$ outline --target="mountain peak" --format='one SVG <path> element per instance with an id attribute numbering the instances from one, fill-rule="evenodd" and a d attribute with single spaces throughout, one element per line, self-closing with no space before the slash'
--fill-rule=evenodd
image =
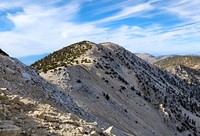
<path id="1" fill-rule="evenodd" d="M 74 44 L 81 44 L 79 45 L 84 44 L 96 44 L 94 42 L 86 40 L 81 40 L 83 41 L 80 41 Z M 73 45 L 73 44 L 72 43 L 72 45 Z"/>
<path id="2" fill-rule="evenodd" d="M 115 51 L 123 48 L 118 45 L 110 42 L 107 42 L 99 44 L 94 43 L 90 41 L 85 40 L 83 41 L 82 41 L 72 44 L 50 54 L 47 56 L 31 65 L 37 69 L 42 72 L 46 72 L 49 70 L 54 69 L 58 67 L 66 67 L 71 65 L 84 64 L 88 63 L 86 64 L 92 63 L 93 59 L 97 54 L 101 52 L 101 49 L 105 48 L 105 50 L 109 49 L 113 51 Z"/>
<path id="3" fill-rule="evenodd" d="M 75 43 L 65 47 L 59 50 L 54 52 L 55 53 L 50 54 L 42 59 L 38 61 L 31 65 L 32 66 L 41 71 L 45 72 L 51 69 L 53 69 L 57 67 L 59 67 L 71 65 L 74 63 L 76 63 L 75 60 L 76 59 L 87 52 L 87 51 L 91 50 L 94 45 L 96 45 L 95 43 L 88 41 L 81 41 L 76 43 Z"/>
<path id="4" fill-rule="evenodd" d="M 199 118 L 199 87 L 197 86 L 189 85 L 182 80 L 156 67 L 137 57 L 132 53 L 116 44 L 108 42 L 97 44 L 86 41 L 82 41 L 66 47 L 54 53 L 48 57 L 34 65 L 37 69 L 42 66 L 42 70 L 40 74 L 43 78 L 56 85 L 71 95 L 78 106 L 85 109 L 89 113 L 111 124 L 115 127 L 131 135 L 180 135 L 189 134 L 200 135 L 198 125 L 200 121 L 194 118 Z M 65 56 L 59 60 L 56 56 Z M 62 67 L 61 63 L 66 64 L 66 67 Z M 160 104 L 164 105 L 159 109 Z M 110 118 L 106 118 L 108 114 Z M 46 73 L 43 69 L 46 68 Z"/>
<path id="5" fill-rule="evenodd" d="M 110 42 L 104 42 L 99 44 L 103 45 L 105 47 L 115 50 L 120 48 L 121 47 L 117 44 Z"/>

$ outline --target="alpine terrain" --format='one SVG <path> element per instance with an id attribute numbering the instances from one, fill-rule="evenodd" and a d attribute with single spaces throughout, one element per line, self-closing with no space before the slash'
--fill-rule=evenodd
<path id="1" fill-rule="evenodd" d="M 32 67 L 36 68 L 43 78 L 56 85 L 61 89 L 59 94 L 63 94 L 67 96 L 71 96 L 77 106 L 81 108 L 91 116 L 98 119 L 94 120 L 101 125 L 103 121 L 104 123 L 114 127 L 116 129 L 110 128 L 110 130 L 117 135 L 160 136 L 185 136 L 192 135 L 196 136 L 200 135 L 200 102 L 199 87 L 193 84 L 189 84 L 185 82 L 180 78 L 162 70 L 153 65 L 148 63 L 120 46 L 109 42 L 98 44 L 87 41 L 82 41 L 63 48 L 32 64 Z M 47 97 L 52 101 L 50 102 L 57 101 L 56 97 L 51 98 Z M 42 88 L 43 92 L 49 92 L 50 89 Z M 36 95 L 39 99 L 39 94 L 34 92 L 28 94 Z M 30 70 L 39 78 L 36 71 L 32 69 Z M 33 84 L 29 79 L 27 84 Z M 39 79 L 49 85 L 50 84 L 41 79 Z M 69 100 L 64 98 L 63 97 L 62 101 Z M 57 94 L 56 92 L 52 92 L 53 94 Z M 37 79 L 38 85 L 40 82 Z"/>
<path id="2" fill-rule="evenodd" d="M 66 93 L 60 89 L 44 80 L 44 79 L 40 77 L 36 70 L 26 66 L 14 58 L 9 57 L 6 53 L 0 50 L 0 136 L 74 136 L 78 135 L 105 136 L 113 135 L 110 131 L 115 128 L 111 126 L 107 123 L 100 120 L 94 116 L 86 112 L 81 108 L 76 105 L 71 97 Z M 101 123 L 100 127 L 95 120 Z M 119 130 L 118 133 L 124 133 Z"/>
<path id="3" fill-rule="evenodd" d="M 196 85 L 200 84 L 200 56 L 175 56 L 173 57 L 169 57 L 162 60 L 157 61 L 155 64 L 157 66 L 181 78 L 186 81 L 190 84 L 196 84 Z"/>

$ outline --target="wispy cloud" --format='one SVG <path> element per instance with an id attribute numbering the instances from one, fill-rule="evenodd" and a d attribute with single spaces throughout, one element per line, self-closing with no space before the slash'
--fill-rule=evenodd
<path id="1" fill-rule="evenodd" d="M 140 14 L 151 10 L 155 7 L 151 6 L 151 4 L 149 3 L 142 3 L 144 4 L 140 4 L 135 6 L 136 5 L 132 6 L 129 6 L 124 8 L 118 13 L 112 16 L 108 17 L 94 23 L 102 23 L 106 22 L 115 21 L 128 18 L 140 15 Z"/>
<path id="2" fill-rule="evenodd" d="M 82 40 L 90 40 L 96 42 L 112 41 L 119 44 L 134 52 L 143 52 L 168 54 L 175 53 L 189 53 L 200 52 L 199 40 L 200 34 L 200 11 L 198 7 L 200 7 L 200 2 L 193 0 L 181 0 L 175 2 L 171 0 L 167 1 L 161 0 L 152 0 L 145 2 L 138 0 L 133 2 L 128 0 L 110 5 L 103 6 L 103 1 L 100 7 L 92 7 L 93 0 L 85 0 L 83 1 L 79 0 L 75 1 L 71 0 L 57 0 L 53 1 L 45 0 L 40 0 L 36 1 L 32 0 L 17 0 L 4 1 L 0 0 L 0 13 L 2 11 L 6 12 L 5 18 L 12 22 L 14 26 L 12 30 L 0 32 L 0 47 L 13 56 L 17 57 L 35 54 L 42 54 L 47 52 L 51 52 L 69 44 Z M 88 10 L 90 14 L 87 18 L 91 17 L 100 16 L 94 21 L 85 21 L 82 24 L 81 19 L 85 18 L 80 11 L 87 3 L 91 4 Z M 131 19 L 135 18 L 138 23 L 130 22 L 125 24 L 121 23 L 115 26 L 115 29 L 104 25 L 105 24 L 120 21 L 124 19 Z M 179 23 L 166 24 L 161 21 L 169 15 L 175 20 L 179 20 Z M 13 13 L 7 12 L 7 10 L 18 8 L 22 9 Z M 140 23 L 146 23 L 146 26 L 141 26 Z M 111 14 L 106 14 L 111 11 L 116 11 Z M 146 14 L 149 16 L 145 18 Z M 159 14 L 161 17 L 157 18 Z M 168 18 L 169 21 L 172 18 Z"/>
<path id="3" fill-rule="evenodd" d="M 44 53 L 46 49 L 46 51 L 51 51 L 57 47 L 54 47 L 58 45 L 65 44 L 63 43 L 69 39 L 65 40 L 62 36 L 62 31 L 64 31 L 64 27 L 66 29 L 72 29 L 75 27 L 68 21 L 72 20 L 75 15 L 75 14 L 79 9 L 79 3 L 72 2 L 67 4 L 59 7 L 55 7 L 51 5 L 46 6 L 42 6 L 42 5 L 37 3 L 29 4 L 23 4 L 15 3 L 16 7 L 20 7 L 23 8 L 23 12 L 15 13 L 17 14 L 12 14 L 8 13 L 6 17 L 14 23 L 14 28 L 10 31 L 4 32 L 0 32 L 0 42 L 5 44 L 0 46 L 2 47 L 0 48 L 5 48 L 10 54 L 14 54 L 16 56 L 23 56 L 36 53 Z M 10 6 L 6 7 L 4 8 L 10 8 L 8 7 Z M 6 2 L 5 5 L 7 4 Z"/>
<path id="4" fill-rule="evenodd" d="M 178 1 L 177 1 L 168 5 L 167 5 L 162 9 L 164 9 L 170 12 L 177 14 L 180 18 L 191 19 L 193 20 L 191 21 L 200 21 L 199 15 L 200 17 L 200 11 L 199 9 L 200 5 L 200 1 L 196 0 L 180 0 Z"/>

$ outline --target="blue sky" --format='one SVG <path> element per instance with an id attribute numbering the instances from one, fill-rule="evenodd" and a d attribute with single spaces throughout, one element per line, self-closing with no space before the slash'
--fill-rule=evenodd
<path id="1" fill-rule="evenodd" d="M 96 0 L 0 0 L 0 47 L 9 54 L 14 57 L 18 57 L 41 54 L 52 52 L 70 44 L 83 40 L 89 40 L 98 43 L 105 42 L 107 41 L 116 43 L 133 52 L 140 53 L 149 53 L 155 55 L 182 54 L 200 54 L 200 0 L 100 0 L 102 1 Z"/>

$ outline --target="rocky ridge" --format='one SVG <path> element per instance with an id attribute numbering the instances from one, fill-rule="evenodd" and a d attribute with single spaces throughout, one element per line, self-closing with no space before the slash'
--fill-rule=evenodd
<path id="1" fill-rule="evenodd" d="M 63 58 L 58 62 L 53 62 L 55 63 L 64 64 L 56 67 L 51 68 L 46 71 L 39 69 L 40 75 L 50 82 L 55 84 L 65 91 L 68 95 L 72 96 L 77 105 L 83 108 L 88 112 L 93 115 L 121 130 L 132 135 L 181 135 L 200 135 L 199 125 L 200 123 L 200 104 L 199 106 L 200 99 L 198 93 L 199 88 L 193 85 L 189 85 L 181 79 L 150 64 L 137 57 L 132 53 L 117 45 L 112 43 L 105 43 L 97 44 L 87 41 L 82 42 L 76 43 L 80 48 L 85 46 L 85 44 L 90 45 L 91 48 L 71 59 L 70 64 Z M 38 65 L 42 65 L 46 61 L 55 61 L 54 57 L 56 53 L 48 56 L 51 60 L 44 59 L 32 65 L 36 68 Z M 67 52 L 62 56 L 68 56 Z M 75 49 L 72 53 L 76 53 Z"/>
<path id="2" fill-rule="evenodd" d="M 98 119 L 85 111 L 76 105 L 71 97 L 60 89 L 41 78 L 37 72 L 29 67 L 26 66 L 17 60 L 6 55 L 0 55 L 0 110 L 0 136 L 4 136 L 8 135 L 13 136 L 46 136 L 50 135 L 55 136 L 62 136 L 89 135 L 93 136 L 100 135 L 102 136 L 113 135 L 111 131 L 115 128 L 110 129 L 108 124 L 103 127 L 103 121 L 101 127 L 94 121 Z"/>

